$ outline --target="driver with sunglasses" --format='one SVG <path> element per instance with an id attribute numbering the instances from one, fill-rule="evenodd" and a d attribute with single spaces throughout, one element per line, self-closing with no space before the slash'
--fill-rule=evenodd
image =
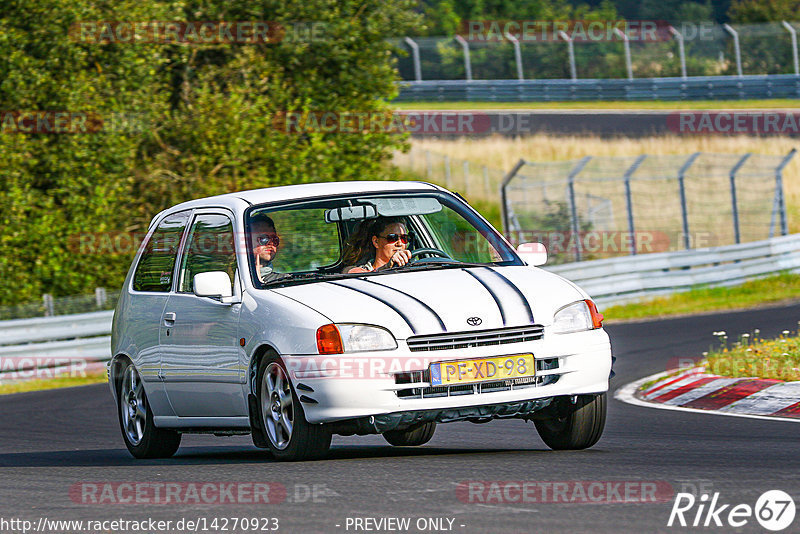
<path id="1" fill-rule="evenodd" d="M 403 220 L 399 218 L 393 218 L 379 217 L 379 218 L 363 221 L 349 240 L 343 257 L 344 273 L 363 273 L 404 266 L 411 260 L 411 253 L 407 248 L 410 238 Z"/>
<path id="2" fill-rule="evenodd" d="M 260 281 L 264 283 L 288 277 L 290 275 L 275 272 L 272 263 L 278 252 L 278 248 L 280 244 L 280 238 L 277 234 L 273 220 L 265 214 L 255 214 L 252 219 L 251 226 L 251 241 L 252 249 L 255 259 L 256 272 Z"/>

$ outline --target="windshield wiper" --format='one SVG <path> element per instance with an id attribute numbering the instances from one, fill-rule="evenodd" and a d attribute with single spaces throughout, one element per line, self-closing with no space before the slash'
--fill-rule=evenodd
<path id="1" fill-rule="evenodd" d="M 440 260 L 433 259 L 422 262 L 407 265 L 399 269 L 402 270 L 425 270 L 429 268 L 447 268 L 484 267 L 488 264 L 478 263 L 459 262 L 444 259 Z"/>
<path id="2" fill-rule="evenodd" d="M 286 277 L 262 283 L 262 287 L 283 287 L 289 285 L 293 285 L 338 279 L 347 277 L 350 275 L 339 273 L 319 273 L 312 272 L 308 273 L 304 273 L 290 274 Z"/>

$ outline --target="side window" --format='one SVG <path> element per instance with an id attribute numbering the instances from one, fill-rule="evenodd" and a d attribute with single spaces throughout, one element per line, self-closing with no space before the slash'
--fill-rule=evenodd
<path id="1" fill-rule="evenodd" d="M 206 272 L 215 271 L 223 271 L 229 274 L 233 287 L 236 270 L 236 258 L 234 246 L 234 238 L 232 222 L 227 216 L 220 214 L 201 214 L 196 217 L 192 225 L 183 257 L 180 273 L 179 292 L 193 293 L 193 280 L 195 275 Z"/>
<path id="2" fill-rule="evenodd" d="M 133 278 L 133 290 L 140 291 L 169 292 L 172 285 L 172 279 L 176 258 L 182 235 L 187 224 L 190 212 L 184 211 L 169 216 L 162 221 L 152 235 L 145 247 Z"/>

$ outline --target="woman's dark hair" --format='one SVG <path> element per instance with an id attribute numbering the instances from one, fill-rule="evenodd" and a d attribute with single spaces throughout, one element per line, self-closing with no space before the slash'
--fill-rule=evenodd
<path id="1" fill-rule="evenodd" d="M 343 264 L 347 266 L 353 265 L 357 265 L 363 261 L 368 261 L 374 257 L 374 247 L 372 243 L 372 237 L 381 235 L 385 228 L 393 224 L 406 224 L 404 218 L 400 217 L 379 217 L 374 219 L 368 219 L 360 222 L 356 229 L 349 237 L 346 243 L 342 260 Z"/>

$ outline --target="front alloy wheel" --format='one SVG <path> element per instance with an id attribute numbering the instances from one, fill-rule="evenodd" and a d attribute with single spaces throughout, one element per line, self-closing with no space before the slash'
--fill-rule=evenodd
<path id="1" fill-rule="evenodd" d="M 287 373 L 276 354 L 265 356 L 259 367 L 258 394 L 261 423 L 271 451 L 277 459 L 291 461 L 315 459 L 325 456 L 330 446 L 331 434 L 325 426 L 320 424 L 311 424 L 306 421 L 303 408 L 293 388 Z"/>

